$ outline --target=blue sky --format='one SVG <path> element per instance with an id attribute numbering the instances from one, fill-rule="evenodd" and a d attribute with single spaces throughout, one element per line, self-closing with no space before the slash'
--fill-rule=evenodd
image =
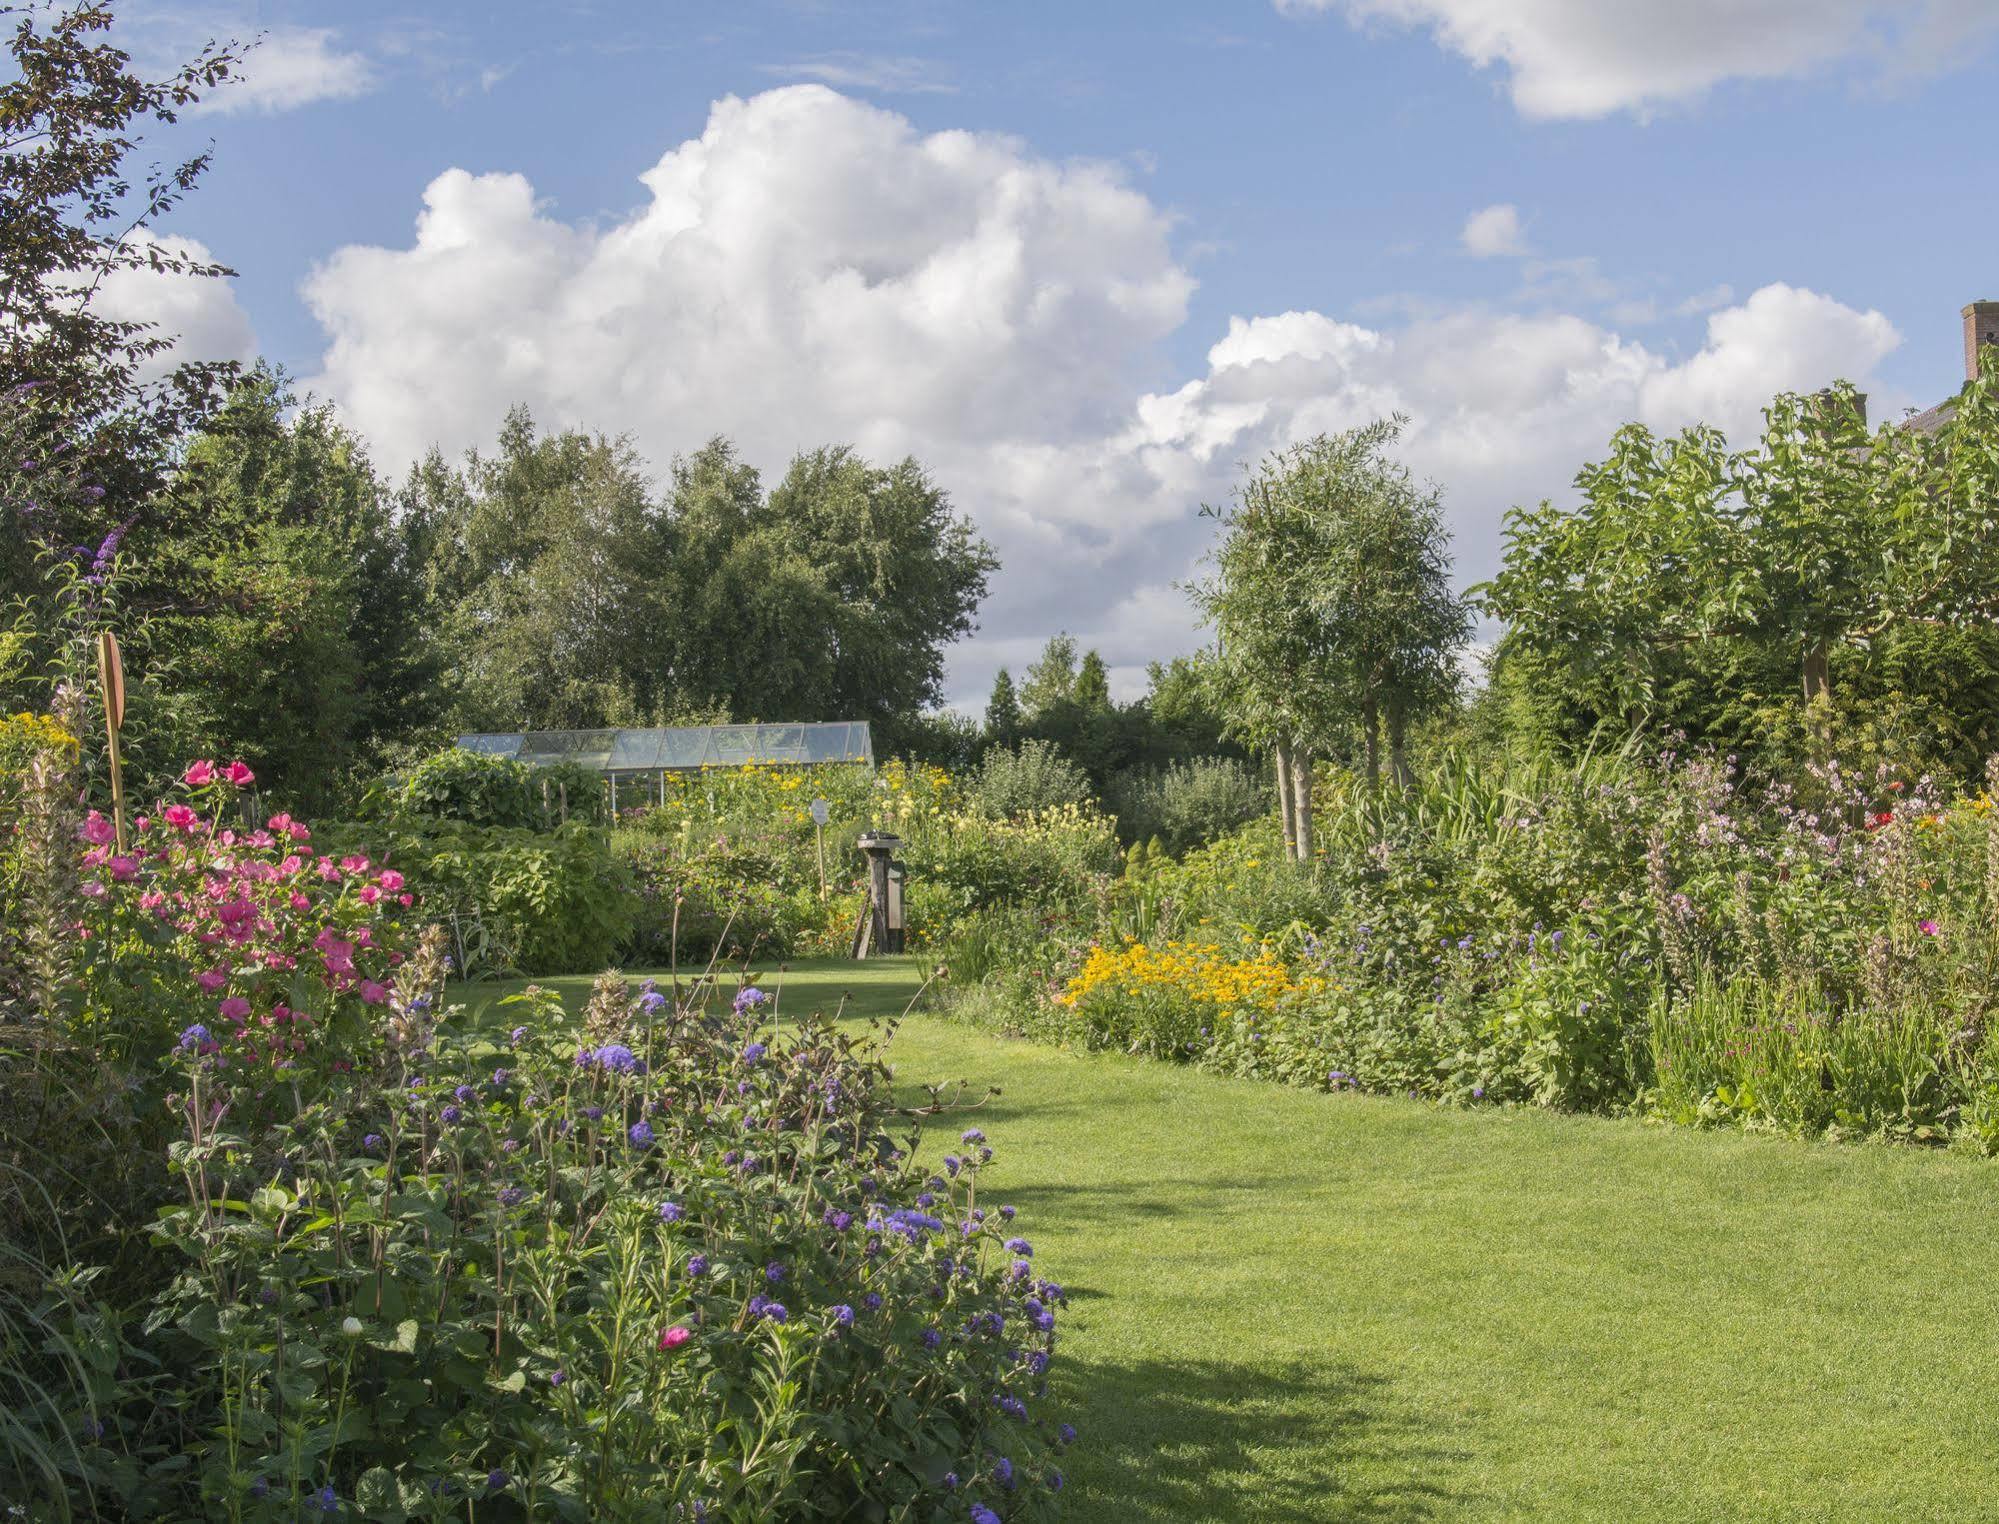
<path id="1" fill-rule="evenodd" d="M 1102 646 L 1128 691 L 1143 662 L 1194 640 L 1177 592 L 1206 535 L 1194 508 L 1225 491 L 1238 463 L 1290 438 L 1394 408 L 1410 413 L 1409 459 L 1446 489 L 1467 578 L 1489 572 L 1508 503 L 1554 495 L 1618 421 L 1750 423 L 1770 391 L 1853 375 L 1889 410 L 1936 401 L 1962 379 L 1959 306 L 1999 292 L 1999 200 L 1990 187 L 1998 0 L 1249 0 L 1228 4 L 835 4 L 359 4 L 132 6 L 134 48 L 162 56 L 210 32 L 268 33 L 249 84 L 186 127 L 216 142 L 215 170 L 163 233 L 193 238 L 242 272 L 228 293 L 156 299 L 199 348 L 264 352 L 337 402 L 392 471 L 430 441 L 456 450 L 490 437 L 507 400 L 527 400 L 547 421 L 629 432 L 657 465 L 720 428 L 772 472 L 791 449 L 836 439 L 924 459 L 1008 559 L 980 637 L 953 658 L 953 694 L 967 699 L 1060 626 Z M 640 181 L 667 160 L 667 196 Z"/>

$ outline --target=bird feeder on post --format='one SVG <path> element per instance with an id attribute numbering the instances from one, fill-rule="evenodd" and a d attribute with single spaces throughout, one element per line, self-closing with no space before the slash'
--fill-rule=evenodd
<path id="1" fill-rule="evenodd" d="M 870 890 L 868 903 L 857 925 L 852 954 L 857 959 L 876 954 L 900 954 L 904 948 L 903 899 L 904 869 L 892 859 L 904 842 L 892 833 L 868 830 L 856 842 L 868 861 Z"/>

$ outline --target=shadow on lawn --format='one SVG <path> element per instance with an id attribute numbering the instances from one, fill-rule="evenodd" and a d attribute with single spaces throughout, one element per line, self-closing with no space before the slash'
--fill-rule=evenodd
<path id="1" fill-rule="evenodd" d="M 1440 1428 L 1393 1404 L 1386 1379 L 1346 1367 L 1298 1362 L 1276 1369 L 1210 1362 L 1149 1361 L 1126 1365 L 1102 1363 L 1073 1366 L 1063 1394 L 1092 1426 L 1071 1454 L 1078 1481 L 1067 1515 L 1073 1520 L 1156 1517 L 1184 1520 L 1256 1520 L 1295 1524 L 1412 1524 L 1457 1516 L 1467 1498 L 1445 1484 L 1468 1457 L 1438 1442 Z"/>

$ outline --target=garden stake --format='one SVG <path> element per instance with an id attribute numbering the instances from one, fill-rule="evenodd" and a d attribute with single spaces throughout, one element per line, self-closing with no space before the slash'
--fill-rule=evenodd
<path id="1" fill-rule="evenodd" d="M 110 775 L 116 848 L 121 855 L 127 851 L 127 836 L 120 739 L 124 709 L 124 685 L 121 656 L 115 634 L 107 630 L 99 633 L 97 653 L 107 732 L 107 752 Z"/>

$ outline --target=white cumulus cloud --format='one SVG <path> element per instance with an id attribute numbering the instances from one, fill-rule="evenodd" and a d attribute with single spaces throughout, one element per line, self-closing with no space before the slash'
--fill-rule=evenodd
<path id="1" fill-rule="evenodd" d="M 245 54 L 238 77 L 203 99 L 194 109 L 197 114 L 277 113 L 323 101 L 351 99 L 369 91 L 375 83 L 374 72 L 365 54 L 338 46 L 338 33 L 331 28 L 275 27 L 262 34 Z"/>
<path id="2" fill-rule="evenodd" d="M 91 301 L 92 310 L 114 319 L 154 323 L 157 336 L 173 338 L 173 347 L 156 355 L 141 368 L 139 379 L 150 381 L 164 376 L 177 364 L 194 361 L 251 361 L 257 354 L 257 340 L 249 317 L 237 301 L 231 282 L 225 277 L 199 277 L 137 267 L 114 270 L 101 281 Z M 164 255 L 196 263 L 213 263 L 214 256 L 201 241 L 174 235 L 156 236 L 140 229 L 128 242 L 138 250 L 156 244 Z"/>
<path id="3" fill-rule="evenodd" d="M 1513 101 L 1525 115 L 1544 118 L 1590 118 L 1688 101 L 1725 81 L 1802 76 L 1856 57 L 1895 71 L 1931 69 L 1960 60 L 1999 26 L 1999 10 L 1988 0 L 1275 0 L 1280 10 L 1293 13 L 1335 11 L 1358 23 L 1378 22 L 1427 29 L 1442 45 L 1479 66 L 1504 68 Z"/>
<path id="4" fill-rule="evenodd" d="M 1517 208 L 1510 204 L 1496 204 L 1479 210 L 1468 217 L 1461 231 L 1461 242 L 1466 252 L 1480 258 L 1524 255 L 1527 251 L 1523 240 L 1521 221 Z"/>
<path id="5" fill-rule="evenodd" d="M 1143 661 L 1190 647 L 1192 623 L 1178 591 L 1213 530 L 1197 508 L 1224 498 L 1241 464 L 1280 444 L 1396 411 L 1409 414 L 1408 459 L 1445 488 L 1467 577 L 1490 573 L 1506 507 L 1563 493 L 1576 468 L 1632 417 L 1670 429 L 1700 417 L 1746 432 L 1773 391 L 1867 377 L 1897 337 L 1885 319 L 1810 291 L 1774 285 L 1710 314 L 1703 346 L 1682 360 L 1572 313 L 1463 310 L 1371 326 L 1338 314 L 1301 310 L 1233 317 L 1192 379 L 1173 373 L 1167 342 L 1184 326 L 1193 280 L 1171 246 L 1169 216 L 1105 164 L 1049 161 L 1009 136 L 918 131 L 903 117 L 811 85 L 717 102 L 702 135 L 668 150 L 643 178 L 647 194 L 628 216 L 605 223 L 560 217 L 521 176 L 448 170 L 430 182 L 406 246 L 342 248 L 312 273 L 304 291 L 329 340 L 313 389 L 332 398 L 391 470 L 438 443 L 450 453 L 490 441 L 507 406 L 525 401 L 543 423 L 626 433 L 656 466 L 722 432 L 771 474 L 799 447 L 847 441 L 878 460 L 915 453 L 996 545 L 1005 563 L 977 637 L 953 656 L 952 695 L 977 701 L 1002 660 L 1016 666 L 1057 629 L 1099 646 L 1125 682 Z"/>

